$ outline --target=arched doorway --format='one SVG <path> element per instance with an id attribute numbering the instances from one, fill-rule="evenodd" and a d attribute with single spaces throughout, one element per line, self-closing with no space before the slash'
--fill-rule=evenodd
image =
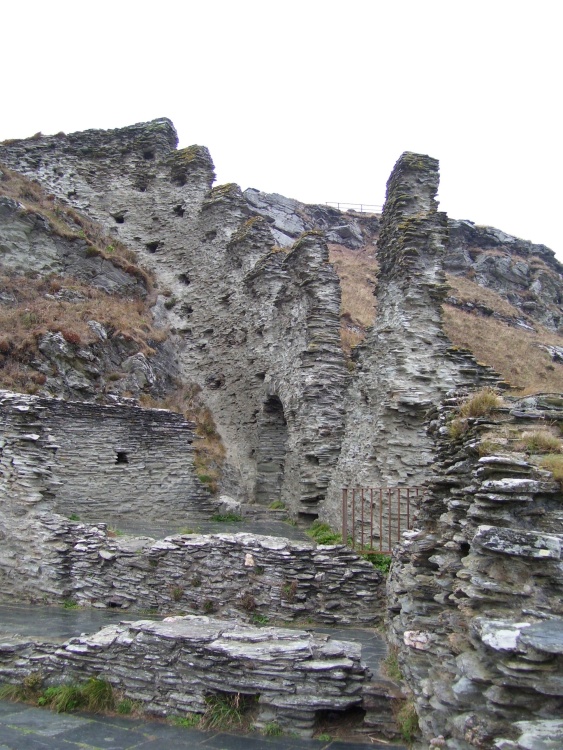
<path id="1" fill-rule="evenodd" d="M 256 453 L 256 463 L 257 473 L 255 498 L 257 503 L 268 505 L 281 499 L 281 491 L 284 475 L 287 440 L 287 425 L 281 400 L 276 396 L 270 396 L 265 402 L 259 419 L 258 432 L 258 443 Z"/>

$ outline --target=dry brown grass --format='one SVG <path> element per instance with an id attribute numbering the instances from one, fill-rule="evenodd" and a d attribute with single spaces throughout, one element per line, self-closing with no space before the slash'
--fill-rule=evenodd
<path id="1" fill-rule="evenodd" d="M 32 385 L 39 374 L 28 367 L 38 351 L 39 340 L 48 332 L 60 332 L 68 343 L 75 346 L 87 346 L 97 341 L 97 337 L 87 324 L 87 320 L 96 320 L 104 326 L 110 337 L 121 337 L 135 342 L 140 351 L 148 355 L 154 354 L 153 345 L 167 337 L 166 330 L 154 329 L 147 301 L 140 299 L 126 299 L 116 295 L 109 295 L 72 278 L 56 277 L 39 279 L 13 274 L 0 275 L 0 290 L 11 302 L 0 303 L 0 386 L 13 389 L 38 390 Z M 74 293 L 76 301 L 52 298 L 62 290 Z"/>
<path id="2" fill-rule="evenodd" d="M 454 345 L 470 349 L 478 361 L 493 367 L 516 390 L 522 393 L 530 393 L 540 391 L 563 391 L 563 365 L 552 362 L 551 357 L 539 344 L 563 346 L 563 337 L 538 326 L 536 333 L 513 327 L 494 319 L 470 314 L 448 305 L 444 305 L 444 330 Z"/>
<path id="3" fill-rule="evenodd" d="M 499 294 L 494 291 L 481 286 L 466 277 L 455 276 L 448 274 L 446 276 L 448 285 L 452 288 L 451 296 L 455 296 L 460 302 L 468 302 L 479 303 L 502 315 L 509 317 L 520 318 L 524 317 L 522 313 Z"/>
<path id="4" fill-rule="evenodd" d="M 364 340 L 366 327 L 373 325 L 376 313 L 376 303 L 375 292 L 378 267 L 375 257 L 375 247 L 370 245 L 358 250 L 352 250 L 342 245 L 329 244 L 329 257 L 340 279 L 342 293 L 341 310 L 341 340 L 343 349 L 348 356 L 353 348 Z"/>

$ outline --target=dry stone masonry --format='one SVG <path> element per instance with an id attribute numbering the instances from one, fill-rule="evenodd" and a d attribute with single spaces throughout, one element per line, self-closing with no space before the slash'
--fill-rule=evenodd
<path id="1" fill-rule="evenodd" d="M 420 510 L 417 529 L 397 550 L 388 588 L 391 634 L 399 649 L 404 674 L 415 695 L 425 740 L 444 737 L 446 746 L 455 750 L 474 748 L 525 748 L 558 747 L 563 737 L 562 708 L 563 626 L 561 549 L 563 541 L 563 519 L 560 484 L 551 475 L 514 448 L 523 429 L 536 429 L 563 421 L 560 396 L 544 396 L 512 402 L 489 418 L 473 419 L 461 437 L 452 440 L 447 427 L 455 397 L 436 414 L 432 427 L 439 440 L 439 459 L 428 497 Z M 539 737 L 550 737 L 553 744 L 542 744 Z"/>
<path id="2" fill-rule="evenodd" d="M 74 638 L 61 645 L 20 640 L 0 644 L 0 678 L 19 682 L 29 674 L 40 672 L 44 680 L 52 684 L 71 679 L 81 681 L 90 676 L 105 679 L 128 698 L 140 702 L 145 710 L 161 716 L 206 713 L 208 696 L 229 694 L 257 698 L 259 711 L 255 724 L 259 729 L 275 721 L 283 730 L 307 737 L 312 736 L 316 713 L 322 710 L 341 710 L 360 705 L 362 701 L 362 687 L 367 678 L 367 671 L 360 661 L 361 649 L 357 644 L 297 630 L 277 628 L 253 628 L 234 621 L 188 616 L 168 618 L 159 623 L 143 620 L 106 627 L 94 635 Z"/>

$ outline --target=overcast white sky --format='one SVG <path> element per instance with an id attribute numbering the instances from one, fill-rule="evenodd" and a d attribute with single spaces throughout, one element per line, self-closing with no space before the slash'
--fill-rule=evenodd
<path id="1" fill-rule="evenodd" d="M 551 247 L 563 261 L 562 180 L 562 55 L 560 5 L 556 0 L 384 0 L 277 0 L 186 0 L 150 2 L 124 0 L 15 2 L 1 4 L 3 66 L 0 117 L 0 138 L 26 137 L 40 131 L 46 134 L 96 128 L 112 128 L 165 116 L 173 119 L 183 147 L 197 142 L 210 148 L 220 183 L 230 181 L 310 202 L 383 203 L 386 180 L 397 158 L 406 149 L 436 156 L 441 162 L 440 206 L 453 218 L 467 218 Z"/>

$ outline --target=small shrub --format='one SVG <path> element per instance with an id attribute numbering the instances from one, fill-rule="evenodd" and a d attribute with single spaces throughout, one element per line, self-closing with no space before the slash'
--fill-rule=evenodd
<path id="1" fill-rule="evenodd" d="M 387 555 L 374 551 L 370 551 L 368 552 L 362 553 L 362 557 L 371 562 L 374 567 L 385 574 L 389 572 L 391 566 L 392 560 L 391 556 Z"/>
<path id="2" fill-rule="evenodd" d="M 253 612 L 256 608 L 256 602 L 253 596 L 247 591 L 241 598 L 241 605 L 244 610 L 248 612 Z"/>
<path id="3" fill-rule="evenodd" d="M 401 735 L 407 743 L 411 743 L 419 731 L 418 716 L 415 709 L 414 703 L 411 701 L 406 701 L 399 709 L 395 715 L 395 719 Z"/>
<path id="4" fill-rule="evenodd" d="M 252 699 L 239 693 L 234 694 L 218 694 L 207 696 L 206 701 L 208 707 L 201 720 L 200 726 L 207 730 L 224 730 L 239 727 L 243 724 L 244 717 L 244 713 L 250 706 Z"/>
<path id="5" fill-rule="evenodd" d="M 23 681 L 23 686 L 26 692 L 33 693 L 37 693 L 42 686 L 43 678 L 40 672 L 33 672 L 26 676 Z"/>
<path id="6" fill-rule="evenodd" d="M 81 345 L 81 339 L 80 334 L 75 331 L 65 328 L 61 328 L 60 332 L 67 343 L 75 345 Z"/>
<path id="7" fill-rule="evenodd" d="M 310 528 L 306 531 L 307 535 L 314 539 L 318 544 L 327 545 L 338 544 L 342 543 L 342 536 L 332 530 L 329 525 L 318 520 L 315 520 Z"/>
<path id="8" fill-rule="evenodd" d="M 454 441 L 459 439 L 467 430 L 467 422 L 459 418 L 455 418 L 449 422 L 447 426 L 448 434 L 449 438 Z"/>
<path id="9" fill-rule="evenodd" d="M 74 521 L 80 521 L 80 518 L 78 514 L 74 513 L 73 513 L 69 516 L 69 520 Z"/>
<path id="10" fill-rule="evenodd" d="M 269 509 L 272 510 L 283 510 L 287 507 L 286 506 L 284 502 L 279 500 L 275 500 L 269 505 Z"/>
<path id="11" fill-rule="evenodd" d="M 198 533 L 197 529 L 195 529 L 191 527 L 183 526 L 178 529 L 178 533 L 186 535 L 194 534 Z"/>
<path id="12" fill-rule="evenodd" d="M 279 736 L 283 735 L 283 730 L 277 722 L 269 722 L 265 724 L 262 733 L 266 736 Z"/>
<path id="13" fill-rule="evenodd" d="M 324 742 L 331 742 L 332 740 L 332 735 L 331 735 L 327 733 L 323 733 L 319 735 L 318 734 L 317 740 Z"/>
<path id="14" fill-rule="evenodd" d="M 171 588 L 171 595 L 174 602 L 178 602 L 182 599 L 184 592 L 184 590 L 180 587 L 176 586 Z"/>
<path id="15" fill-rule="evenodd" d="M 492 388 L 484 388 L 474 394 L 469 398 L 460 406 L 459 411 L 460 416 L 464 418 L 474 418 L 487 416 L 502 405 L 502 401 Z"/>
<path id="16" fill-rule="evenodd" d="M 116 710 L 118 714 L 123 715 L 129 715 L 133 712 L 135 705 L 133 701 L 127 698 L 125 698 L 117 703 Z"/>
<path id="17" fill-rule="evenodd" d="M 295 581 L 285 583 L 282 588 L 282 592 L 283 598 L 287 601 L 291 603 L 295 601 L 298 585 L 297 581 L 293 580 Z"/>
<path id="18" fill-rule="evenodd" d="M 194 575 L 191 580 L 191 586 L 196 588 L 201 586 L 202 585 L 202 581 L 200 577 L 196 575 Z"/>
<path id="19" fill-rule="evenodd" d="M 523 433 L 519 442 L 519 447 L 531 453 L 538 454 L 538 453 L 555 454 L 561 452 L 561 440 L 550 433 L 545 431 L 538 430 L 533 432 Z"/>
<path id="20" fill-rule="evenodd" d="M 47 688 L 38 701 L 38 705 L 47 706 L 58 713 L 70 712 L 84 705 L 85 699 L 79 686 L 70 684 L 71 685 L 64 685 Z"/>
<path id="21" fill-rule="evenodd" d="M 555 480 L 563 483 L 563 455 L 559 454 L 551 454 L 545 456 L 541 461 L 541 466 L 552 473 Z"/>
<path id="22" fill-rule="evenodd" d="M 203 610 L 205 614 L 211 614 L 215 612 L 216 606 L 214 601 L 208 599 L 203 602 Z"/>
<path id="23" fill-rule="evenodd" d="M 84 703 L 88 710 L 96 713 L 113 709 L 115 700 L 114 699 L 113 689 L 110 683 L 102 679 L 94 678 L 90 678 L 81 688 L 81 692 Z"/>
<path id="24" fill-rule="evenodd" d="M 78 609 L 79 607 L 78 603 L 75 600 L 71 599 L 67 599 L 63 601 L 63 608 L 66 609 L 70 610 L 74 609 Z"/>

